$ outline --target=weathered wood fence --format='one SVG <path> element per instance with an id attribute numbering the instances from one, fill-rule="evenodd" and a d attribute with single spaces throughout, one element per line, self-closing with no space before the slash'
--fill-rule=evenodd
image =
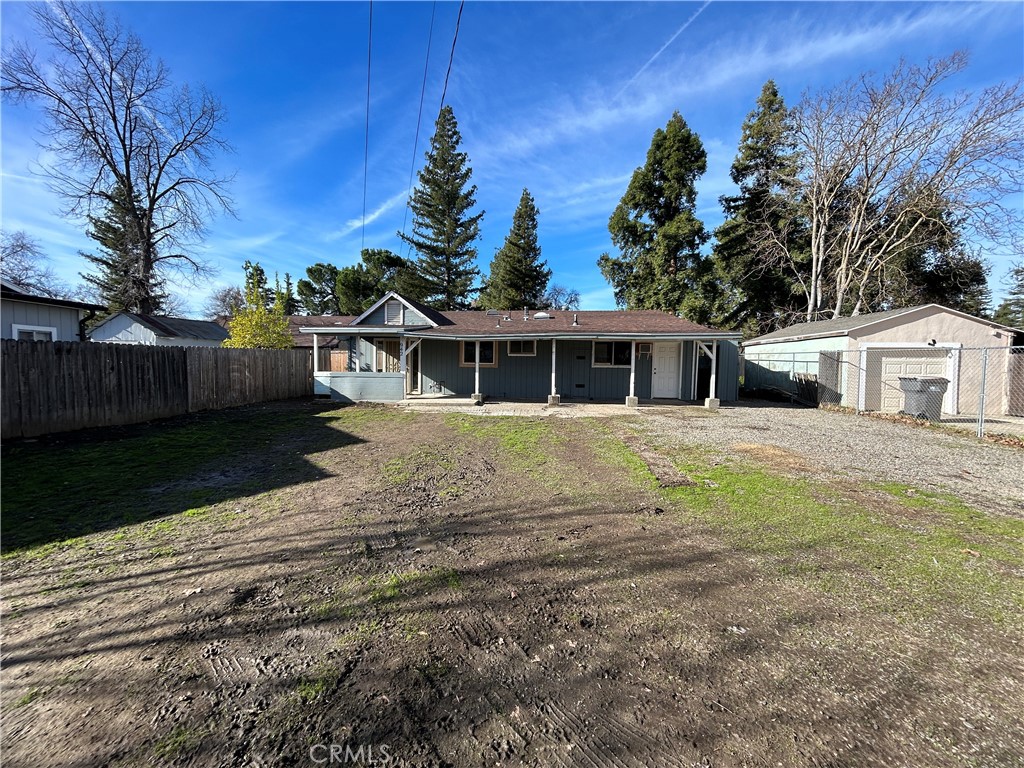
<path id="1" fill-rule="evenodd" d="M 3 340 L 0 364 L 0 402 L 2 406 L 2 437 L 27 437 L 86 428 L 129 424 L 188 413 L 312 395 L 311 351 L 301 349 L 285 350 L 161 347 L 72 342 L 36 342 Z"/>

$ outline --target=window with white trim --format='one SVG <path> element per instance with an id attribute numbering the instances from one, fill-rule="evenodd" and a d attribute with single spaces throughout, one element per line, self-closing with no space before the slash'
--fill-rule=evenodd
<path id="1" fill-rule="evenodd" d="M 632 341 L 593 341 L 593 367 L 630 367 L 631 347 Z"/>
<path id="2" fill-rule="evenodd" d="M 390 300 L 385 303 L 385 325 L 403 325 L 403 314 L 404 306 L 401 301 L 394 300 Z"/>
<path id="3" fill-rule="evenodd" d="M 509 356 L 536 356 L 536 339 L 515 339 L 508 341 L 508 349 L 507 351 Z"/>
<path id="4" fill-rule="evenodd" d="M 20 341 L 22 340 L 29 341 L 54 341 L 56 337 L 56 333 L 57 329 L 55 327 L 33 326 L 17 324 L 12 324 L 12 337 Z"/>
<path id="5" fill-rule="evenodd" d="M 480 367 L 497 367 L 496 350 L 496 343 L 492 340 L 480 341 Z M 460 343 L 460 367 L 475 367 L 476 352 L 475 349 L 475 342 L 471 341 L 464 341 Z"/>

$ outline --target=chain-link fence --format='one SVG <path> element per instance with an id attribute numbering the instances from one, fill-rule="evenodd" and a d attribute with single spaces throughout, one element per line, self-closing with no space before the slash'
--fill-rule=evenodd
<path id="1" fill-rule="evenodd" d="M 749 350 L 743 353 L 741 367 L 742 388 L 749 393 L 765 392 L 784 395 L 808 405 L 846 408 L 859 412 L 902 414 L 971 430 L 980 437 L 989 432 L 1024 436 L 1024 347 L 967 348 L 944 345 L 908 347 L 903 345 L 869 344 L 853 350 L 823 350 L 790 352 Z"/>

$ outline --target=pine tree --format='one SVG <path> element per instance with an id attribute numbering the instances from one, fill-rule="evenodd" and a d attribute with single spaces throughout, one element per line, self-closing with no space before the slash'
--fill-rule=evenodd
<path id="1" fill-rule="evenodd" d="M 298 308 L 298 304 L 290 274 L 285 272 L 285 280 L 283 286 L 276 272 L 275 273 L 274 303 L 281 306 L 285 315 L 293 315 L 297 313 Z"/>
<path id="2" fill-rule="evenodd" d="M 528 190 L 524 189 L 513 219 L 512 227 L 501 249 L 497 251 L 491 264 L 489 276 L 479 298 L 479 305 L 484 308 L 509 309 L 524 307 L 536 307 L 541 306 L 552 272 L 540 258 L 541 252 L 537 234 L 539 212 L 533 199 Z"/>
<path id="3" fill-rule="evenodd" d="M 1011 273 L 1011 285 L 1008 297 L 998 306 L 993 316 L 993 321 L 1014 328 L 1024 330 L 1024 264 L 1013 269 Z"/>
<path id="4" fill-rule="evenodd" d="M 657 309 L 680 313 L 696 322 L 707 321 L 713 288 L 708 262 L 701 256 L 700 247 L 709 239 L 702 223 L 696 216 L 696 180 L 706 171 L 706 154 L 698 135 L 691 131 L 677 111 L 664 128 L 655 131 L 645 165 L 635 170 L 626 192 L 608 222 L 613 243 L 622 251 L 618 258 L 603 253 L 598 263 L 604 276 L 613 285 L 617 305 L 630 309 Z"/>
<path id="5" fill-rule="evenodd" d="M 477 251 L 474 245 L 479 235 L 479 223 L 484 213 L 469 214 L 475 204 L 476 185 L 468 186 L 472 173 L 466 153 L 458 151 L 462 139 L 451 106 L 445 106 L 439 115 L 424 168 L 418 173 L 419 182 L 408 204 L 413 214 L 413 235 L 398 233 L 399 237 L 419 253 L 417 268 L 425 284 L 424 300 L 434 308 L 449 310 L 469 307 L 469 296 L 475 291 L 474 283 L 480 272 L 475 266 Z"/>
<path id="6" fill-rule="evenodd" d="M 316 263 L 306 269 L 307 279 L 298 280 L 296 289 L 301 310 L 307 315 L 341 315 L 336 287 L 339 269 L 329 263 Z"/>
<path id="7" fill-rule="evenodd" d="M 763 87 L 755 108 L 745 120 L 738 152 L 730 171 L 732 181 L 740 188 L 739 195 L 720 197 L 726 219 L 715 232 L 716 242 L 713 251 L 715 270 L 725 288 L 713 320 L 718 325 L 732 329 L 743 329 L 752 337 L 789 321 L 801 308 L 800 299 L 793 289 L 796 276 L 780 267 L 787 261 L 771 257 L 771 249 L 784 249 L 791 254 L 807 248 L 806 232 L 791 197 L 783 193 L 791 187 L 797 171 L 797 163 L 793 148 L 789 112 L 774 82 L 769 79 Z"/>
<path id="8" fill-rule="evenodd" d="M 246 273 L 245 290 L 245 305 L 235 313 L 228 323 L 229 338 L 223 342 L 223 346 L 231 348 L 248 348 L 279 349 L 290 348 L 293 344 L 283 300 L 283 292 L 279 292 L 276 300 L 270 305 L 267 301 L 268 291 L 265 272 L 259 264 L 246 261 L 244 267 Z"/>
<path id="9" fill-rule="evenodd" d="M 361 263 L 339 269 L 336 281 L 336 291 L 340 313 L 359 315 L 391 290 L 408 299 L 421 301 L 427 290 L 413 263 L 386 249 L 363 249 Z"/>
<path id="10" fill-rule="evenodd" d="M 81 254 L 84 259 L 97 267 L 95 272 L 81 274 L 82 279 L 96 288 L 99 301 L 107 306 L 111 312 L 124 311 L 146 314 L 158 314 L 163 310 L 168 296 L 164 289 L 163 282 L 154 271 L 144 269 L 143 262 L 144 243 L 140 227 L 132 214 L 139 206 L 139 195 L 130 195 L 123 187 L 119 186 L 112 191 L 106 213 L 101 217 L 88 216 L 90 227 L 86 232 L 87 236 L 99 244 L 99 254 Z M 150 254 L 155 255 L 155 248 L 150 248 Z"/>

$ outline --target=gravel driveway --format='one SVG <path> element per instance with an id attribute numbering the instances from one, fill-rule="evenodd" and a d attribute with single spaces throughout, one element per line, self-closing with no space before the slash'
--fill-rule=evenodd
<path id="1" fill-rule="evenodd" d="M 933 491 L 949 491 L 979 508 L 1024 517 L 1024 451 L 1018 448 L 983 442 L 974 438 L 860 416 L 772 403 L 745 403 L 702 417 L 693 408 L 641 410 L 657 433 L 680 442 L 708 446 L 732 453 L 735 445 L 743 445 L 749 455 L 750 444 L 775 446 L 802 457 L 809 465 L 827 473 L 879 482 L 898 482 Z"/>
<path id="2" fill-rule="evenodd" d="M 746 401 L 711 412 L 699 407 L 646 405 L 634 410 L 618 404 L 573 403 L 551 408 L 538 403 L 488 402 L 478 408 L 465 401 L 425 401 L 408 403 L 404 405 L 419 410 L 455 411 L 483 415 L 583 417 L 641 417 L 662 440 L 680 444 L 699 444 L 734 454 L 756 455 L 756 445 L 774 446 L 796 455 L 814 471 L 877 482 L 900 482 L 926 490 L 951 492 L 980 509 L 1024 517 L 1024 449 L 979 441 L 970 435 L 922 428 L 867 417 L 763 401 Z"/>

